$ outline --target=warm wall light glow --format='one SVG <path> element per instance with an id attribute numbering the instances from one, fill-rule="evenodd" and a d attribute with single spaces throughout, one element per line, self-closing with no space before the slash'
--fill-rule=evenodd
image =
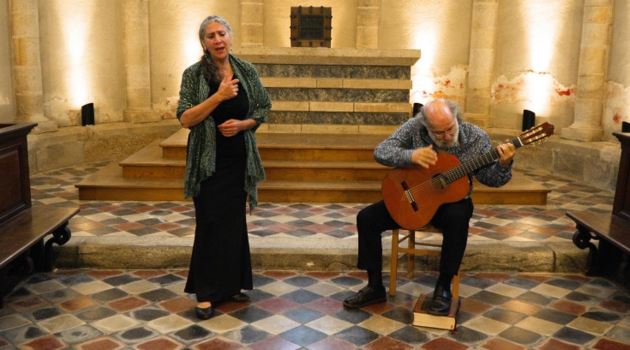
<path id="1" fill-rule="evenodd" d="M 184 63 L 184 67 L 191 65 L 198 61 L 203 53 L 198 37 L 196 34 L 198 31 L 198 24 L 197 23 L 193 24 L 185 24 L 183 29 L 181 32 L 181 41 Z"/>
<path id="2" fill-rule="evenodd" d="M 542 4 L 535 0 L 524 2 L 524 10 L 527 12 L 523 17 L 531 20 L 531 22 L 525 23 L 527 36 L 529 61 L 533 74 L 527 74 L 526 83 L 526 87 L 530 96 L 529 103 L 526 108 L 530 109 L 540 115 L 545 115 L 549 108 L 550 94 L 553 90 L 554 81 L 549 74 L 550 66 L 554 58 L 556 44 L 559 39 L 558 34 L 562 24 L 563 17 L 558 15 L 557 9 L 549 8 L 550 5 L 545 1 L 546 4 Z"/>
<path id="3" fill-rule="evenodd" d="M 68 41 L 67 51 L 70 62 L 69 69 L 69 85 L 72 108 L 77 109 L 88 102 L 88 85 L 87 83 L 89 78 L 87 72 L 84 62 L 85 56 L 85 30 L 77 29 L 81 24 L 74 23 L 71 25 L 67 25 L 66 30 Z"/>
<path id="4" fill-rule="evenodd" d="M 433 70 L 436 52 L 438 46 L 437 39 L 439 37 L 439 25 L 424 26 L 421 30 L 415 31 L 412 40 L 412 48 L 417 49 L 421 49 L 422 55 L 421 59 L 412 67 L 412 72 L 413 90 L 411 98 L 413 102 L 418 102 L 424 104 L 433 98 L 431 94 L 435 88 L 434 78 L 435 74 Z"/>

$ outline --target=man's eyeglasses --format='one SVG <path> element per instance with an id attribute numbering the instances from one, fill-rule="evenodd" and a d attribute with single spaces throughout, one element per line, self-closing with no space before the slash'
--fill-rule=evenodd
<path id="1" fill-rule="evenodd" d="M 453 136 L 457 131 L 457 124 L 455 124 L 449 129 L 445 131 L 433 131 L 429 129 L 430 132 L 437 138 L 441 139 L 445 137 L 446 135 Z"/>

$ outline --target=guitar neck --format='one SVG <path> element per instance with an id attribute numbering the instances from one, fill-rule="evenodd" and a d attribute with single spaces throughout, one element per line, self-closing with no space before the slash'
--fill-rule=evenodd
<path id="1" fill-rule="evenodd" d="M 460 178 L 469 174 L 480 168 L 486 166 L 501 157 L 496 148 L 494 148 L 492 150 L 454 168 L 441 174 L 441 175 L 448 185 L 449 184 Z M 519 138 L 515 138 L 508 142 L 514 145 L 516 149 L 524 145 Z"/>

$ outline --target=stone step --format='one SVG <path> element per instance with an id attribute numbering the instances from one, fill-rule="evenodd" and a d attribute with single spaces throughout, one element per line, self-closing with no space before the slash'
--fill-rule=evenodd
<path id="1" fill-rule="evenodd" d="M 190 261 L 193 238 L 139 237 L 74 237 L 68 243 L 55 249 L 60 253 L 55 264 L 59 267 L 72 268 L 129 269 L 155 269 L 187 267 Z M 587 251 L 578 249 L 570 242 L 495 242 L 473 241 L 468 244 L 461 268 L 461 272 L 531 272 L 542 273 L 546 272 L 569 273 L 581 272 L 585 266 Z M 323 234 L 299 238 L 289 236 L 281 237 L 265 237 L 249 236 L 253 269 L 270 270 L 341 271 L 356 270 L 357 252 L 357 236 L 341 240 Z M 438 258 L 423 256 L 415 258 L 415 271 L 436 271 L 439 263 Z M 389 271 L 391 235 L 385 234 L 382 240 L 384 256 L 383 261 L 383 272 Z M 399 264 L 399 271 L 406 269 L 406 259 L 400 259 Z M 427 243 L 440 243 L 439 238 L 432 237 Z"/>

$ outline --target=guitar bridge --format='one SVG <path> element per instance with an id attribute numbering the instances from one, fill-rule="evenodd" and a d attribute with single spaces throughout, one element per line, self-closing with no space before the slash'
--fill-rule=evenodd
<path id="1" fill-rule="evenodd" d="M 407 183 L 404 181 L 400 183 L 402 184 L 401 185 L 404 190 L 404 192 L 405 196 L 411 205 L 414 211 L 418 212 L 418 207 L 416 202 L 411 192 L 408 187 Z"/>

